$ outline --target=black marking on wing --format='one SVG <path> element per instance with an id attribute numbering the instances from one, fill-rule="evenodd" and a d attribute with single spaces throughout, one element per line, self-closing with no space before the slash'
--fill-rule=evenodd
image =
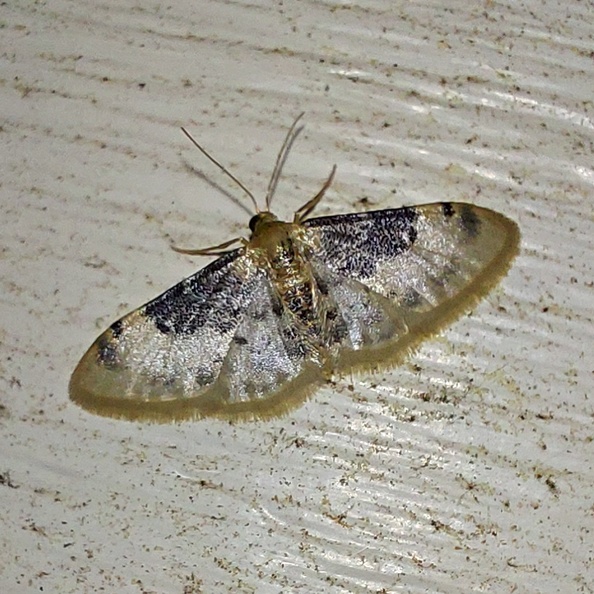
<path id="1" fill-rule="evenodd" d="M 219 258 L 192 276 L 174 286 L 144 306 L 142 313 L 153 321 L 157 329 L 164 334 L 189 335 L 196 333 L 200 328 L 207 326 L 217 329 L 221 333 L 231 330 L 237 325 L 237 319 L 251 298 L 251 293 L 246 286 L 245 280 L 234 271 L 232 265 L 242 250 L 237 249 Z"/>
<path id="2" fill-rule="evenodd" d="M 449 202 L 444 202 L 440 205 L 442 206 L 442 211 L 445 217 L 448 218 L 452 217 L 455 213 L 455 211 L 451 203 Z"/>
<path id="3" fill-rule="evenodd" d="M 359 278 L 369 278 L 374 275 L 378 262 L 392 259 L 409 250 L 416 241 L 417 235 L 415 225 L 418 215 L 414 208 L 404 208 L 313 218 L 304 222 L 305 227 L 319 228 L 322 250 L 327 260 L 332 263 L 333 271 L 349 276 L 354 275 Z"/>
<path id="4" fill-rule="evenodd" d="M 282 303 L 280 299 L 276 293 L 271 294 L 272 311 L 273 313 L 276 317 L 280 317 L 283 313 L 283 307 Z"/>
<path id="5" fill-rule="evenodd" d="M 481 224 L 474 210 L 467 205 L 463 205 L 461 209 L 460 215 L 461 219 L 461 224 L 464 229 L 470 238 L 476 237 L 479 232 L 479 229 Z"/>
<path id="6" fill-rule="evenodd" d="M 103 365 L 108 368 L 116 368 L 121 363 L 117 354 L 116 343 L 107 333 L 100 337 L 98 347 L 97 356 Z M 115 337 L 115 334 L 112 329 L 112 336 Z"/>
<path id="7" fill-rule="evenodd" d="M 194 375 L 195 382 L 199 385 L 206 385 L 210 384 L 214 382 L 216 378 L 216 374 L 210 369 L 205 367 L 201 367 Z M 219 358 L 217 361 L 217 368 L 220 368 L 222 362 Z"/>
<path id="8" fill-rule="evenodd" d="M 117 339 L 121 334 L 122 332 L 122 324 L 121 320 L 117 320 L 119 321 L 114 322 L 110 327 L 113 337 Z"/>
<path id="9" fill-rule="evenodd" d="M 322 278 L 314 273 L 314 279 L 315 277 L 316 284 L 321 295 L 325 297 L 328 296 L 329 292 L 329 287 L 327 281 Z"/>
<path id="10" fill-rule="evenodd" d="M 280 325 L 280 333 L 287 356 L 292 360 L 303 360 L 307 355 L 307 350 L 305 344 L 304 337 L 299 334 L 295 327 L 288 324 Z"/>

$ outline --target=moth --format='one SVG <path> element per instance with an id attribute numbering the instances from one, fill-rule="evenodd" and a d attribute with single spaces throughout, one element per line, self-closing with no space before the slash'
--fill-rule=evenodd
<path id="1" fill-rule="evenodd" d="M 320 191 L 296 212 L 292 222 L 279 221 L 269 208 L 287 153 L 300 130 L 297 118 L 287 133 L 269 183 L 264 210 L 260 210 L 252 193 L 183 130 L 193 143 L 251 197 L 256 213 L 249 222 L 251 234 L 204 250 L 176 250 L 193 255 L 217 255 L 218 259 L 114 323 L 90 347 L 70 377 L 70 399 L 95 414 L 126 419 L 167 422 L 215 416 L 229 420 L 266 418 L 282 414 L 302 403 L 318 386 L 337 374 L 398 364 L 423 339 L 438 331 L 485 295 L 507 271 L 520 243 L 517 224 L 495 211 L 465 203 L 443 202 L 393 209 L 309 218 L 333 181 L 336 165 Z"/>

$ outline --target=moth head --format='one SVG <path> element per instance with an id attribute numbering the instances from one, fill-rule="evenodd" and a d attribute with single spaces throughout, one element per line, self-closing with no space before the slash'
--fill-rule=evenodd
<path id="1" fill-rule="evenodd" d="M 262 211 L 264 212 L 259 212 L 250 219 L 249 223 L 249 227 L 252 233 L 255 234 L 266 225 L 279 220 L 272 212 L 266 211 Z"/>

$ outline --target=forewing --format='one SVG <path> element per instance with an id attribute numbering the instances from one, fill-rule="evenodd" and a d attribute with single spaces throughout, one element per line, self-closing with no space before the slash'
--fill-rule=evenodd
<path id="1" fill-rule="evenodd" d="M 383 312 L 374 314 L 376 319 L 381 320 L 381 340 L 363 340 L 343 350 L 337 367 L 370 366 L 388 359 L 398 360 L 424 337 L 434 332 L 461 313 L 489 290 L 507 270 L 518 248 L 519 232 L 515 223 L 494 211 L 461 203 L 436 203 L 422 206 L 310 219 L 303 224 L 313 232 L 312 243 L 316 245 L 312 255 L 312 262 L 320 277 L 328 276 L 332 296 L 342 307 L 344 318 L 351 329 L 357 326 L 369 327 L 369 323 L 361 314 L 363 310 L 356 300 L 370 290 L 378 295 L 374 307 Z M 389 323 L 385 320 L 391 320 L 393 331 L 390 337 Z"/>
<path id="2" fill-rule="evenodd" d="M 256 296 L 255 288 L 259 281 L 259 273 L 238 249 L 220 258 L 150 302 L 120 319 L 101 335 L 86 353 L 73 373 L 70 384 L 70 396 L 77 403 L 95 413 L 131 419 L 149 418 L 160 421 L 204 416 L 220 395 L 212 393 L 231 341 L 244 314 Z"/>

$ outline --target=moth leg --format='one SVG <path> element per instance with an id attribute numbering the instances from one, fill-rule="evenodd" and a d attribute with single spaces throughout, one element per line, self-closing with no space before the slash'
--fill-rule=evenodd
<path id="1" fill-rule="evenodd" d="M 175 246 L 171 246 L 173 250 L 179 253 L 190 255 L 218 256 L 223 255 L 233 250 L 228 249 L 228 247 L 236 243 L 241 243 L 245 246 L 248 242 L 245 238 L 239 237 L 222 243 L 218 245 L 204 248 L 194 249 L 188 249 Z"/>
<path id="2" fill-rule="evenodd" d="M 337 169 L 336 165 L 334 165 L 328 178 L 319 192 L 311 199 L 297 210 L 294 215 L 294 223 L 299 224 L 303 222 L 307 217 L 316 207 L 323 197 L 325 193 L 331 185 Z"/>

